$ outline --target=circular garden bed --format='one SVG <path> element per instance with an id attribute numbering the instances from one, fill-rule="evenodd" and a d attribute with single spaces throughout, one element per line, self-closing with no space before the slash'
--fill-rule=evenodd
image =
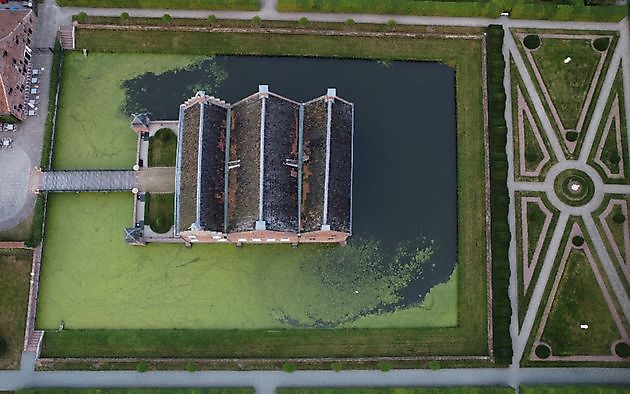
<path id="1" fill-rule="evenodd" d="M 590 177 L 583 171 L 575 169 L 570 169 L 562 172 L 557 176 L 554 182 L 554 189 L 556 194 L 561 201 L 570 206 L 582 206 L 588 203 L 593 197 L 595 189 L 594 184 Z"/>

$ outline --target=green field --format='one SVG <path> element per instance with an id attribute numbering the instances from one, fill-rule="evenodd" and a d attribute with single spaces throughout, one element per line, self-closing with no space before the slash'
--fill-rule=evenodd
<path id="1" fill-rule="evenodd" d="M 55 139 L 53 169 L 104 169 L 130 169 L 135 163 L 137 136 L 130 127 L 131 120 L 119 110 L 126 96 L 120 82 L 149 71 L 158 73 L 169 69 L 183 66 L 195 60 L 193 56 L 171 55 L 149 55 L 142 57 L 136 56 L 90 53 L 85 59 L 78 51 L 65 55 L 57 129 Z"/>
<path id="2" fill-rule="evenodd" d="M 365 394 L 507 394 L 515 392 L 511 387 L 437 387 L 433 388 L 421 387 L 400 387 L 398 388 L 278 388 L 276 391 L 277 394 Z"/>
<path id="3" fill-rule="evenodd" d="M 63 7 L 98 7 L 111 8 L 148 8 L 171 9 L 195 9 L 218 10 L 234 10 L 253 11 L 261 9 L 259 0 L 188 0 L 184 1 L 176 0 L 56 0 L 59 5 Z"/>
<path id="4" fill-rule="evenodd" d="M 630 390 L 630 389 L 626 387 L 604 386 L 521 386 L 520 391 L 523 394 L 581 394 L 585 393 L 592 394 L 627 394 Z"/>
<path id="5" fill-rule="evenodd" d="M 122 230 L 131 220 L 132 194 L 112 193 L 113 194 L 50 195 L 46 245 L 40 292 L 38 327 L 46 330 L 55 329 L 63 319 L 66 329 L 89 328 L 161 329 L 172 328 L 213 328 L 218 329 L 241 328 L 281 328 L 290 326 L 280 321 L 283 312 L 299 318 L 314 300 L 304 298 L 303 294 L 313 294 L 316 290 L 295 287 L 296 282 L 302 284 L 299 262 L 323 247 L 311 245 L 303 245 L 295 249 L 288 245 L 235 247 L 231 245 L 197 245 L 190 249 L 182 245 L 150 244 L 145 247 L 132 247 L 123 243 Z M 446 284 L 436 287 L 423 306 L 357 320 L 352 326 L 367 327 L 410 327 L 451 326 L 457 323 L 456 278 Z M 68 245 L 83 245 L 79 248 L 69 248 Z"/>
<path id="6" fill-rule="evenodd" d="M 31 252 L 19 251 L 15 254 L 3 254 L 7 252 L 0 249 L 0 334 L 7 342 L 7 350 L 0 358 L 0 369 L 18 369 L 23 345 L 26 314 L 28 303 L 29 284 L 32 261 Z"/>
<path id="7" fill-rule="evenodd" d="M 176 389 L 135 388 L 121 389 L 67 389 L 63 388 L 47 389 L 25 389 L 17 391 L 17 393 L 24 394 L 254 394 L 254 388 L 213 388 L 191 389 L 186 388 Z"/>

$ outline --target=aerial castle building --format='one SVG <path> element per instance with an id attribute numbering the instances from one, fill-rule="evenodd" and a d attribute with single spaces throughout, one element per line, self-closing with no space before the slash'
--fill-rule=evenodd
<path id="1" fill-rule="evenodd" d="M 261 85 L 258 92 L 233 104 L 228 103 L 200 92 L 180 106 L 178 133 L 175 190 L 175 235 L 190 243 L 201 242 L 264 243 L 344 242 L 352 231 L 352 177 L 354 104 L 337 97 L 335 89 L 329 89 L 325 95 L 302 104 L 271 92 L 266 85 Z"/>

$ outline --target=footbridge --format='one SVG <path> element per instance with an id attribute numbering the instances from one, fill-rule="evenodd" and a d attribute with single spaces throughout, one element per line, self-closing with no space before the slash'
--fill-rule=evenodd
<path id="1" fill-rule="evenodd" d="M 131 191 L 136 188 L 139 192 L 170 193 L 174 192 L 175 169 L 169 167 L 146 168 L 137 171 L 127 170 L 88 170 L 34 171 L 31 180 L 31 189 L 35 192 L 94 192 L 117 191 Z"/>

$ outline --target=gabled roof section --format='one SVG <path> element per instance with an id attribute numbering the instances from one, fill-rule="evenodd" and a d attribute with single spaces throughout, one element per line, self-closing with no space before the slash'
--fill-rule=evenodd
<path id="1" fill-rule="evenodd" d="M 259 217 L 260 181 L 260 154 L 261 144 L 260 133 L 263 101 L 259 94 L 255 94 L 233 105 L 231 111 L 230 150 L 229 154 L 231 166 L 228 175 L 228 203 L 227 232 L 233 232 L 250 231 L 255 229 L 255 224 Z"/>
<path id="2" fill-rule="evenodd" d="M 301 199 L 301 231 L 306 232 L 320 230 L 323 220 L 324 189 L 325 179 L 326 157 L 327 111 L 327 104 L 324 97 L 309 102 L 304 105 L 303 136 L 303 157 Z"/>
<path id="3" fill-rule="evenodd" d="M 328 180 L 328 194 L 327 223 L 332 231 L 351 232 L 352 178 L 352 172 L 353 154 L 352 150 L 353 130 L 353 105 L 345 101 L 336 98 L 331 104 L 330 146 Z"/>
<path id="4" fill-rule="evenodd" d="M 263 206 L 263 219 L 266 224 L 266 229 L 276 231 L 298 232 L 298 162 L 299 148 L 298 144 L 299 122 L 299 104 L 271 93 L 266 99 L 265 114 L 264 143 Z"/>
<path id="5" fill-rule="evenodd" d="M 201 152 L 203 152 L 200 167 L 200 193 L 198 197 L 199 223 L 202 229 L 209 231 L 224 232 L 224 195 L 225 173 L 225 158 L 226 138 L 227 108 L 210 101 L 201 104 L 203 108 L 203 133 L 201 139 Z"/>
<path id="6" fill-rule="evenodd" d="M 176 188 L 177 218 L 176 222 L 178 232 L 190 229 L 197 221 L 197 187 L 199 152 L 199 143 L 201 116 L 201 110 L 202 106 L 197 102 L 192 105 L 187 107 L 183 105 L 180 109 L 178 144 L 178 156 L 176 172 Z"/>

